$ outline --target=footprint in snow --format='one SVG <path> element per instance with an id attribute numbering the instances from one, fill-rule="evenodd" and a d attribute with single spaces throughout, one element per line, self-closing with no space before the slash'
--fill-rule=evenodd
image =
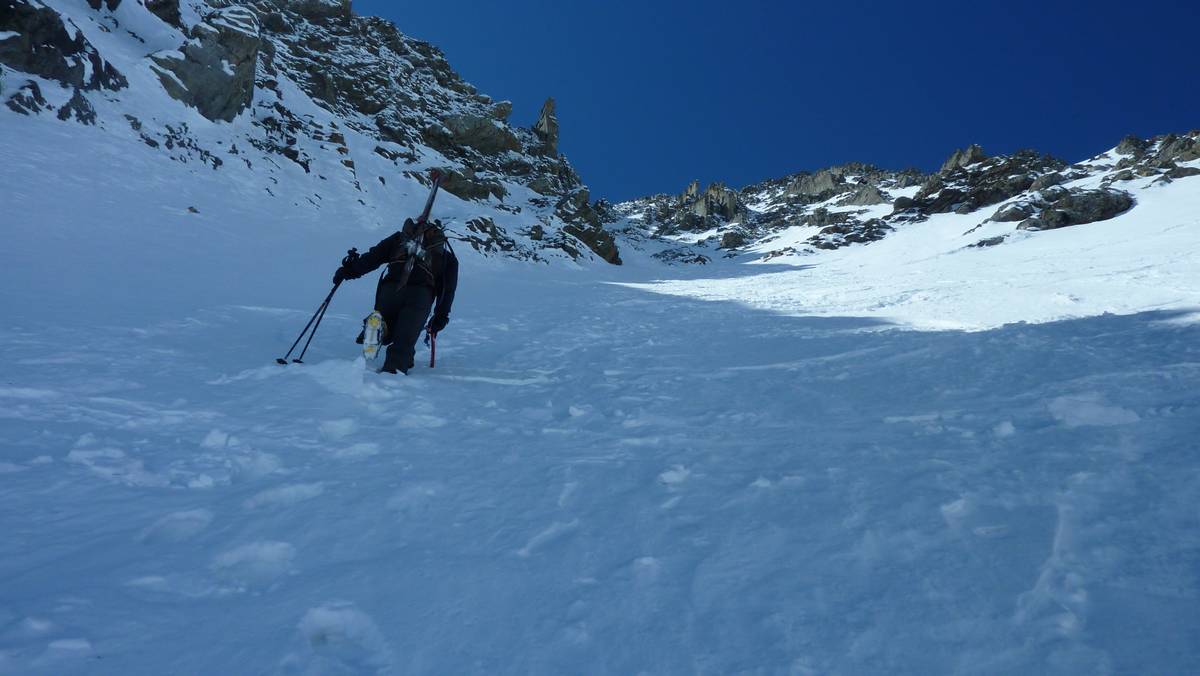
<path id="1" fill-rule="evenodd" d="M 395 658 L 392 648 L 372 618 L 349 602 L 337 601 L 307 610 L 297 627 L 304 646 L 283 659 L 281 665 L 283 673 L 374 673 L 387 672 L 395 667 Z"/>
<path id="2" fill-rule="evenodd" d="M 407 515 L 420 512 L 427 508 L 434 498 L 442 492 L 443 488 L 442 484 L 435 482 L 418 482 L 405 487 L 390 498 L 387 503 L 388 508 L 403 515 Z"/>
<path id="3" fill-rule="evenodd" d="M 295 549 L 290 543 L 275 541 L 257 541 L 233 548 L 215 557 L 210 565 L 210 569 L 219 577 L 243 587 L 268 587 L 280 578 L 293 572 L 293 561 L 295 557 Z"/>

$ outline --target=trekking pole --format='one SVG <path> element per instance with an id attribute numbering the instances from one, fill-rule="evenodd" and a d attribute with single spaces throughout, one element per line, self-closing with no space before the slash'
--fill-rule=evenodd
<path id="1" fill-rule="evenodd" d="M 295 348 L 303 338 L 315 321 L 319 324 L 318 316 L 322 317 L 339 285 L 340 282 L 335 284 L 329 293 L 305 326 L 284 357 L 277 358 L 276 362 L 281 365 L 288 365 L 288 359 Z M 309 343 L 312 339 L 312 335 L 309 335 Z M 315 334 L 315 328 L 313 328 L 313 334 Z M 305 348 L 306 351 L 308 344 L 306 343 Z M 295 361 L 299 363 L 299 358 Z M 304 355 L 302 351 L 301 357 Z"/>
<path id="2" fill-rule="evenodd" d="M 316 323 L 313 327 L 302 351 L 298 357 L 292 360 L 292 363 L 303 363 L 303 358 L 314 337 L 317 330 L 329 306 L 329 298 L 320 310 L 319 316 L 316 319 Z M 333 296 L 331 291 L 330 298 Z"/>

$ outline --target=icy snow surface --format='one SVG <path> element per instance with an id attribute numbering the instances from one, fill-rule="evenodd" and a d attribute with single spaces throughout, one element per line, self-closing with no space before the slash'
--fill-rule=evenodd
<path id="1" fill-rule="evenodd" d="M 1200 326 L 1187 318 L 1197 303 L 1197 187 L 1185 180 L 1140 196 L 1139 216 L 1036 235 L 987 250 L 959 251 L 961 227 L 934 219 L 866 247 L 848 247 L 801 268 L 720 261 L 702 270 L 662 267 L 627 249 L 625 267 L 522 264 L 481 258 L 464 249 L 460 300 L 439 345 L 439 366 L 398 378 L 366 372 L 351 341 L 374 292 L 371 278 L 340 290 L 303 365 L 274 365 L 319 302 L 342 252 L 388 234 L 365 227 L 353 199 L 330 187 L 318 212 L 284 182 L 273 199 L 201 164 L 181 164 L 100 130 L 0 111 L 0 228 L 0 581 L 0 674 L 426 673 L 1183 674 L 1200 662 L 1200 465 Z M 396 201 L 397 218 L 419 208 L 422 197 L 410 184 Z M 448 198 L 441 215 L 455 219 L 468 207 Z"/>

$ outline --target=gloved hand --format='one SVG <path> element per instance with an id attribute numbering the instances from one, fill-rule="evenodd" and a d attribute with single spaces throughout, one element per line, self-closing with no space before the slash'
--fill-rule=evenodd
<path id="1" fill-rule="evenodd" d="M 446 315 L 435 314 L 430 320 L 427 328 L 432 333 L 436 334 L 441 332 L 449 322 L 449 317 Z"/>
<path id="2" fill-rule="evenodd" d="M 357 277 L 353 271 L 352 264 L 358 260 L 359 256 L 356 248 L 352 248 L 342 260 L 341 265 L 335 272 L 332 281 L 336 285 L 347 279 L 353 279 Z"/>

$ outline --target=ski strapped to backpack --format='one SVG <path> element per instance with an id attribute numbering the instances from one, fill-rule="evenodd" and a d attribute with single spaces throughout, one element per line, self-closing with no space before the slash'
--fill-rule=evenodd
<path id="1" fill-rule="evenodd" d="M 443 177 L 440 171 L 436 169 L 430 169 L 431 189 L 423 210 L 414 222 L 417 230 L 412 235 L 404 237 L 398 250 L 394 252 L 392 259 L 380 274 L 377 284 L 375 299 L 375 307 L 380 307 L 380 296 L 384 279 L 387 275 L 391 263 L 395 263 L 405 260 L 404 268 L 398 280 L 397 287 L 402 288 L 406 285 L 419 258 L 423 261 L 426 248 L 423 243 L 427 229 L 430 225 L 429 217 Z"/>
<path id="2" fill-rule="evenodd" d="M 417 258 L 424 258 L 424 238 L 429 225 L 428 219 L 442 179 L 442 175 L 436 168 L 430 171 L 432 186 L 423 211 L 415 222 L 417 227 L 416 232 L 412 238 L 405 242 L 403 254 L 407 256 L 404 270 L 397 285 L 402 289 L 407 283 L 410 277 Z"/>

